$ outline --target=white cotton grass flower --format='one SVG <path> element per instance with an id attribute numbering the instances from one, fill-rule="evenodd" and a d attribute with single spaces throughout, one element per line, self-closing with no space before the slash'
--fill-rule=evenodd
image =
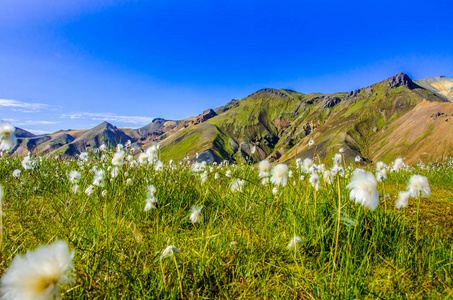
<path id="1" fill-rule="evenodd" d="M 112 167 L 111 173 L 111 177 L 113 178 L 116 178 L 119 174 L 119 169 L 116 165 L 113 169 Z"/>
<path id="2" fill-rule="evenodd" d="M 83 161 L 87 161 L 89 157 L 89 154 L 86 152 L 81 152 L 79 155 L 79 159 Z"/>
<path id="3" fill-rule="evenodd" d="M 147 196 L 148 198 L 153 197 L 156 193 L 156 187 L 155 189 L 154 185 L 149 185 L 148 187 L 148 191 Z"/>
<path id="4" fill-rule="evenodd" d="M 362 162 L 362 157 L 358 155 L 355 157 L 355 162 L 359 163 Z"/>
<path id="5" fill-rule="evenodd" d="M 336 164 L 332 167 L 331 171 L 334 176 L 337 174 L 338 174 L 342 177 L 343 177 L 345 172 L 343 167 L 340 166 Z"/>
<path id="6" fill-rule="evenodd" d="M 334 164 L 337 165 L 341 164 L 342 160 L 342 155 L 340 153 L 336 153 L 334 156 L 333 161 L 334 159 Z"/>
<path id="7" fill-rule="evenodd" d="M 123 151 L 124 147 L 124 145 L 120 143 L 119 144 L 118 143 L 116 147 L 117 151 L 118 152 Z"/>
<path id="8" fill-rule="evenodd" d="M 152 196 L 147 199 L 146 200 L 146 204 L 144 210 L 144 211 L 148 211 L 153 208 L 153 209 L 155 208 L 159 208 L 157 201 L 154 196 Z"/>
<path id="9" fill-rule="evenodd" d="M 398 198 L 395 205 L 397 209 L 403 208 L 408 206 L 408 201 L 410 197 L 410 192 L 406 191 L 402 191 L 400 192 L 399 193 Z"/>
<path id="10" fill-rule="evenodd" d="M 404 167 L 404 163 L 403 158 L 398 158 L 393 162 L 392 171 L 397 172 L 402 168 Z"/>
<path id="11" fill-rule="evenodd" d="M 15 133 L 15 129 L 16 129 L 11 123 L 7 122 L 1 122 L 0 125 L 0 151 L 8 151 L 14 147 L 17 141 Z"/>
<path id="12" fill-rule="evenodd" d="M 93 183 L 91 183 L 95 186 L 103 187 L 105 183 L 104 181 L 104 177 L 101 175 L 95 175 L 93 179 Z"/>
<path id="13" fill-rule="evenodd" d="M 138 162 L 143 165 L 143 164 L 147 164 L 149 161 L 148 162 L 149 157 L 148 157 L 147 153 L 140 153 L 138 157 Z"/>
<path id="14" fill-rule="evenodd" d="M 339 151 L 339 153 L 344 153 L 344 148 L 340 148 Z"/>
<path id="15" fill-rule="evenodd" d="M 309 146 L 311 146 L 315 144 L 315 141 L 312 139 L 310 139 L 308 143 Z"/>
<path id="16" fill-rule="evenodd" d="M 71 183 L 76 183 L 80 180 L 81 176 L 81 173 L 75 170 L 71 171 L 68 175 L 69 179 Z"/>
<path id="17" fill-rule="evenodd" d="M 78 185 L 74 185 L 72 188 L 72 189 L 73 194 L 75 194 L 79 192 L 80 188 Z"/>
<path id="18" fill-rule="evenodd" d="M 204 173 L 200 174 L 201 183 L 203 184 L 204 183 L 208 180 L 208 174 L 206 170 Z"/>
<path id="19" fill-rule="evenodd" d="M 274 187 L 272 191 L 273 195 L 276 195 L 278 192 L 278 188 L 276 187 Z"/>
<path id="20" fill-rule="evenodd" d="M 21 172 L 19 169 L 15 169 L 12 173 L 12 176 L 16 178 L 20 178 Z"/>
<path id="21" fill-rule="evenodd" d="M 62 241 L 57 241 L 51 245 L 41 246 L 33 251 L 29 251 L 25 254 L 16 256 L 4 274 L 1 280 L 2 292 L 2 299 L 40 300 L 55 299 L 60 299 L 60 294 L 59 285 L 72 282 L 74 279 L 67 274 L 72 271 L 73 267 L 72 261 L 74 256 L 74 251 L 69 252 L 66 242 Z"/>
<path id="22" fill-rule="evenodd" d="M 387 179 L 386 173 L 386 169 L 385 168 L 380 171 L 376 173 L 376 178 L 378 182 L 382 182 L 385 179 Z"/>
<path id="23" fill-rule="evenodd" d="M 101 196 L 105 198 L 107 195 L 107 190 L 103 190 L 101 194 Z"/>
<path id="24" fill-rule="evenodd" d="M 302 241 L 301 237 L 297 236 L 294 236 L 291 240 L 287 247 L 289 251 L 290 250 L 296 250 L 298 247 L 302 242 Z"/>
<path id="25" fill-rule="evenodd" d="M 312 173 L 309 179 L 310 185 L 311 183 L 312 187 L 314 187 L 317 192 L 319 189 L 319 175 L 315 173 Z"/>
<path id="26" fill-rule="evenodd" d="M 323 178 L 326 183 L 331 184 L 332 184 L 333 179 L 333 175 L 331 171 L 327 170 L 323 172 Z"/>
<path id="27" fill-rule="evenodd" d="M 154 170 L 159 172 L 163 171 L 164 167 L 164 163 L 162 161 L 158 160 L 155 164 L 154 166 Z"/>
<path id="28" fill-rule="evenodd" d="M 133 184 L 133 180 L 130 178 L 129 177 L 126 181 L 126 185 L 128 186 Z"/>
<path id="29" fill-rule="evenodd" d="M 350 199 L 355 201 L 355 203 L 358 203 L 373 211 L 375 210 L 379 203 L 379 195 L 377 189 L 377 182 L 375 176 L 370 172 L 356 172 L 352 177 L 350 183 L 345 187 L 351 190 L 350 195 Z"/>
<path id="30" fill-rule="evenodd" d="M 269 177 L 265 177 L 261 179 L 261 184 L 263 185 L 267 185 L 270 181 Z"/>
<path id="31" fill-rule="evenodd" d="M 305 173 L 309 173 L 310 171 L 310 169 L 313 165 L 313 160 L 309 158 L 305 158 L 303 161 L 303 162 L 301 166 L 301 171 Z"/>
<path id="32" fill-rule="evenodd" d="M 231 177 L 232 173 L 231 174 L 231 170 L 227 170 L 225 174 L 226 177 Z"/>
<path id="33" fill-rule="evenodd" d="M 421 198 L 429 197 L 431 192 L 429 185 L 428 180 L 426 177 L 419 175 L 412 175 L 409 180 L 408 184 L 407 189 L 410 194 L 410 196 L 415 198 L 420 196 Z"/>
<path id="34" fill-rule="evenodd" d="M 197 206 L 193 206 L 191 209 L 190 219 L 192 223 L 200 223 L 202 221 L 203 215 L 201 212 L 202 207 Z"/>
<path id="35" fill-rule="evenodd" d="M 155 145 L 151 145 L 146 151 L 146 155 L 147 153 L 149 163 L 153 163 L 158 160 L 158 154 L 157 147 Z"/>
<path id="36" fill-rule="evenodd" d="M 216 174 L 215 172 L 214 179 L 218 179 L 220 176 L 217 172 Z"/>
<path id="37" fill-rule="evenodd" d="M 93 185 L 89 185 L 85 190 L 85 194 L 88 194 L 86 195 L 91 196 L 93 194 L 95 187 Z"/>
<path id="38" fill-rule="evenodd" d="M 272 177 L 270 179 L 271 183 L 272 183 L 278 186 L 283 185 L 281 186 L 286 186 L 287 182 L 287 180 L 288 166 L 285 164 L 279 164 L 275 166 L 274 166 L 271 172 L 272 173 Z"/>
<path id="39" fill-rule="evenodd" d="M 125 152 L 121 150 L 116 152 L 115 152 L 112 159 L 112 165 L 117 166 L 123 165 L 124 163 L 125 156 Z M 121 145 L 122 144 L 118 144 L 117 146 Z"/>
<path id="40" fill-rule="evenodd" d="M 28 170 L 33 168 L 31 157 L 28 155 L 29 156 L 25 156 L 22 161 L 21 164 L 24 169 L 24 170 Z"/>
<path id="41" fill-rule="evenodd" d="M 244 183 L 244 180 L 240 179 L 234 179 L 231 184 L 230 188 L 232 192 L 242 192 L 243 187 Z"/>
<path id="42" fill-rule="evenodd" d="M 267 177 L 269 176 L 269 172 L 271 168 L 271 166 L 268 160 L 262 160 L 258 165 L 259 172 L 259 176 L 260 178 Z"/>
<path id="43" fill-rule="evenodd" d="M 171 245 L 167 247 L 166 247 L 162 253 L 160 257 L 160 259 L 168 258 L 172 257 L 178 253 L 178 250 L 176 246 L 172 245 Z"/>
<path id="44" fill-rule="evenodd" d="M 381 171 L 387 167 L 387 166 L 384 162 L 380 161 L 376 163 L 376 169 L 378 172 Z"/>
<path id="45" fill-rule="evenodd" d="M 107 145 L 103 144 L 101 145 L 100 145 L 98 149 L 100 150 L 98 151 L 105 151 L 106 150 L 106 146 Z"/>

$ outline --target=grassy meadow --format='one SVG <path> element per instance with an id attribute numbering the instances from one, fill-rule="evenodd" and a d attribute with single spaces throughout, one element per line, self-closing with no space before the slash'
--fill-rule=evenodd
<path id="1" fill-rule="evenodd" d="M 136 158 L 112 165 L 115 149 L 99 154 L 90 153 L 86 160 L 74 159 L 31 157 L 30 169 L 23 169 L 22 158 L 2 156 L 0 160 L 0 183 L 3 188 L 3 226 L 0 265 L 0 276 L 4 273 L 15 256 L 58 240 L 67 242 L 69 249 L 75 251 L 73 262 L 73 283 L 61 286 L 61 298 L 69 299 L 295 299 L 453 299 L 453 196 L 452 192 L 453 170 L 451 162 L 406 167 L 391 173 L 391 162 L 387 162 L 387 177 L 378 183 L 379 205 L 373 212 L 351 200 L 348 185 L 354 169 L 359 167 L 376 173 L 376 165 L 341 162 L 344 171 L 339 171 L 326 181 L 321 170 L 311 170 L 320 176 L 318 191 L 310 182 L 311 172 L 305 173 L 300 166 L 290 163 L 287 185 L 262 184 L 257 165 L 207 165 L 184 162 L 159 164 L 139 163 Z M 406 190 L 409 179 L 414 174 L 427 176 L 432 194 L 427 198 L 410 198 L 408 207 L 395 209 L 398 192 Z M 144 210 L 150 195 L 149 185 L 155 186 L 154 198 L 159 207 Z M 192 222 L 190 216 L 195 205 L 201 208 L 202 219 Z M 174 255 L 162 255 L 164 250 L 172 244 L 178 249 Z M 80 180 L 71 182 L 70 171 L 80 171 Z M 417 218 L 417 201 L 419 201 L 419 237 L 416 236 Z M 316 159 L 317 164 L 325 163 L 326 170 L 332 169 L 333 161 L 320 162 Z"/>

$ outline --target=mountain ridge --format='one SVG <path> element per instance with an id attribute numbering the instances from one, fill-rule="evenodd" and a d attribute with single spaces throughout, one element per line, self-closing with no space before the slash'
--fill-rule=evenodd
<path id="1" fill-rule="evenodd" d="M 391 136 L 394 131 L 402 131 L 402 126 L 410 127 L 411 122 L 394 123 L 413 110 L 418 110 L 412 114 L 420 119 L 425 119 L 424 113 L 436 108 L 447 111 L 452 104 L 449 98 L 449 86 L 453 87 L 453 79 L 448 77 L 436 77 L 413 81 L 406 73 L 400 73 L 367 87 L 350 91 L 326 94 L 316 93 L 305 94 L 288 89 L 263 88 L 240 100 L 234 99 L 220 107 L 206 110 L 198 116 L 176 121 L 156 118 L 150 123 L 138 129 L 119 128 L 105 121 L 92 129 L 75 131 L 61 131 L 47 135 L 19 137 L 19 144 L 13 151 L 21 156 L 28 151 L 38 154 L 73 156 L 83 151 L 99 147 L 103 143 L 111 147 L 129 140 L 134 144 L 136 155 L 152 144 L 158 143 L 162 144 L 162 157 L 164 161 L 181 159 L 188 156 L 194 159 L 199 152 L 198 159 L 203 159 L 210 163 L 224 160 L 256 162 L 266 158 L 273 160 L 286 161 L 313 155 L 315 150 L 308 145 L 308 139 L 314 139 L 317 145 L 316 152 L 326 159 L 341 147 L 345 148 L 347 160 L 359 155 L 370 162 L 382 157 L 391 158 L 405 152 L 409 160 L 421 155 L 412 151 L 392 151 L 384 153 L 379 149 L 385 148 L 378 140 L 387 140 L 387 145 L 392 145 Z M 441 152 L 423 156 L 426 160 L 434 159 L 436 154 L 444 156 L 453 151 L 453 147 L 445 146 Z M 425 101 L 445 104 L 438 106 L 418 106 Z M 432 135 L 439 135 L 439 128 L 430 129 Z"/>

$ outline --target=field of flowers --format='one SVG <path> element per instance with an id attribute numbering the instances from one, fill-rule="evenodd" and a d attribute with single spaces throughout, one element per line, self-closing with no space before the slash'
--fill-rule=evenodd
<path id="1" fill-rule="evenodd" d="M 298 160 L 292 164 L 269 164 L 266 160 L 257 165 L 223 163 L 211 165 L 190 161 L 162 163 L 159 159 L 161 150 L 154 146 L 136 157 L 130 155 L 129 146 L 115 149 L 101 148 L 92 153 L 82 153 L 76 160 L 57 157 L 10 157 L 5 154 L 0 158 L 0 195 L 3 199 L 0 263 L 2 292 L 5 299 L 98 299 L 227 298 L 376 299 L 447 299 L 453 297 L 453 246 L 452 193 L 453 171 L 451 162 L 409 167 L 400 159 L 393 162 L 366 164 L 359 159 L 347 165 L 340 150 L 333 161 L 321 161 L 317 158 Z"/>

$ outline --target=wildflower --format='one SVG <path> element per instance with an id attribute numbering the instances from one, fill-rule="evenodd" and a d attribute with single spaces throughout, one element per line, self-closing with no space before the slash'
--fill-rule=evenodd
<path id="1" fill-rule="evenodd" d="M 201 212 L 202 207 L 194 206 L 190 209 L 192 210 L 190 217 L 191 222 L 194 223 L 198 223 L 202 220 L 203 216 Z"/>
<path id="2" fill-rule="evenodd" d="M 411 197 L 416 197 L 420 196 L 423 197 L 429 197 L 431 192 L 427 178 L 423 176 L 419 175 L 412 175 L 410 179 L 408 184 L 407 189 Z"/>
<path id="3" fill-rule="evenodd" d="M 375 176 L 370 172 L 356 172 L 352 177 L 350 183 L 346 187 L 351 190 L 350 195 L 350 199 L 355 201 L 355 203 L 359 203 L 369 209 L 373 211 L 378 206 L 379 202 L 379 195 L 377 189 L 377 182 Z"/>
<path id="4" fill-rule="evenodd" d="M 153 163 L 158 160 L 158 156 L 157 149 L 155 145 L 151 145 L 146 151 L 146 155 L 147 153 L 149 163 Z"/>
<path id="5" fill-rule="evenodd" d="M 113 167 L 115 168 L 112 168 L 111 172 L 111 176 L 112 178 L 116 178 L 119 174 L 119 170 L 117 166 Z"/>
<path id="6" fill-rule="evenodd" d="M 272 191 L 272 192 L 275 196 L 278 192 L 278 188 L 276 187 L 274 187 Z"/>
<path id="7" fill-rule="evenodd" d="M 259 172 L 259 177 L 261 178 L 269 176 L 270 166 L 271 168 L 269 161 L 267 160 L 261 160 L 258 166 Z"/>
<path id="8" fill-rule="evenodd" d="M 87 152 L 83 152 L 79 154 L 79 159 L 83 161 L 87 161 L 89 156 L 88 157 L 88 153 Z"/>
<path id="9" fill-rule="evenodd" d="M 131 178 L 128 178 L 126 181 L 126 185 L 132 185 L 133 182 Z"/>
<path id="10" fill-rule="evenodd" d="M 112 160 L 112 165 L 117 166 L 122 165 L 124 164 L 125 152 L 123 151 L 118 151 L 114 153 Z M 117 146 L 121 145 L 122 144 L 118 144 Z"/>
<path id="11" fill-rule="evenodd" d="M 72 188 L 73 195 L 74 194 L 76 194 L 80 189 L 81 188 L 77 185 L 74 185 Z"/>
<path id="12" fill-rule="evenodd" d="M 300 177 L 300 181 L 304 181 L 305 180 L 305 176 L 301 175 Z"/>
<path id="13" fill-rule="evenodd" d="M 104 144 L 100 145 L 98 149 L 101 151 L 105 151 L 106 150 L 106 146 L 107 145 Z"/>
<path id="14" fill-rule="evenodd" d="M 317 192 L 319 188 L 319 177 L 316 173 L 312 173 L 314 174 L 311 174 L 309 181 L 312 186 L 313 187 L 314 187 Z"/>
<path id="15" fill-rule="evenodd" d="M 1 123 L 0 124 L 0 151 L 7 151 L 14 147 L 16 143 L 15 127 L 10 123 L 8 122 L 3 122 Z"/>
<path id="16" fill-rule="evenodd" d="M 404 165 L 404 162 L 402 158 L 397 158 L 393 163 L 392 171 L 398 172 Z"/>
<path id="17" fill-rule="evenodd" d="M 396 202 L 396 208 L 399 209 L 407 206 L 408 205 L 408 201 L 410 196 L 410 192 L 406 191 L 403 191 L 399 192 L 398 198 Z"/>
<path id="18" fill-rule="evenodd" d="M 101 175 L 95 175 L 93 179 L 93 185 L 103 187 L 104 185 L 104 177 Z"/>
<path id="19" fill-rule="evenodd" d="M 152 208 L 158 208 L 158 204 L 155 198 L 154 197 L 154 196 L 149 197 L 151 198 L 146 199 L 146 204 L 144 210 L 145 211 L 147 211 L 151 209 Z"/>
<path id="20" fill-rule="evenodd" d="M 150 185 L 149 184 L 148 189 L 147 197 L 152 197 L 154 196 L 156 192 L 156 187 L 155 189 L 154 185 Z"/>
<path id="21" fill-rule="evenodd" d="M 34 251 L 28 251 L 23 255 L 16 256 L 1 280 L 2 292 L 2 298 L 7 299 L 21 299 L 25 300 L 32 299 L 59 299 L 60 293 L 58 285 L 68 283 L 73 279 L 67 275 L 73 269 L 72 261 L 75 251 L 69 252 L 66 242 L 62 241 L 57 241 L 53 244 L 39 247 Z"/>
<path id="22" fill-rule="evenodd" d="M 344 148 L 340 148 L 339 151 L 339 153 L 344 153 Z"/>
<path id="23" fill-rule="evenodd" d="M 163 171 L 164 166 L 163 162 L 158 160 L 155 165 L 154 168 L 155 171 Z"/>
<path id="24" fill-rule="evenodd" d="M 328 183 L 329 184 L 331 184 L 333 179 L 333 175 L 331 171 L 326 170 L 325 172 L 324 170 L 323 177 L 324 181 Z"/>
<path id="25" fill-rule="evenodd" d="M 32 163 L 30 156 L 25 156 L 21 163 L 21 164 L 25 171 L 26 170 L 31 169 L 33 168 Z"/>
<path id="26" fill-rule="evenodd" d="M 225 174 L 226 177 L 231 177 L 231 170 L 227 170 Z"/>
<path id="27" fill-rule="evenodd" d="M 294 236 L 291 240 L 287 247 L 289 251 L 290 250 L 296 250 L 298 248 L 299 244 L 303 243 L 302 242 L 302 239 L 298 236 Z"/>
<path id="28" fill-rule="evenodd" d="M 85 190 L 85 195 L 86 193 L 89 197 L 90 196 L 92 195 L 94 191 L 94 187 L 93 185 L 89 185 Z"/>
<path id="29" fill-rule="evenodd" d="M 166 258 L 168 257 L 172 257 L 176 254 L 178 253 L 178 249 L 173 245 L 169 245 L 171 246 L 166 247 L 164 251 L 162 253 L 160 257 L 160 259 Z"/>
<path id="30" fill-rule="evenodd" d="M 107 193 L 107 190 L 103 190 L 101 194 L 102 197 L 106 197 Z"/>
<path id="31" fill-rule="evenodd" d="M 376 163 L 376 168 L 378 172 L 382 170 L 387 167 L 387 165 L 381 161 L 380 161 Z"/>
<path id="32" fill-rule="evenodd" d="M 123 144 L 119 143 L 119 145 L 118 143 L 116 147 L 117 151 L 118 152 L 123 151 L 124 147 Z"/>
<path id="33" fill-rule="evenodd" d="M 280 185 L 285 186 L 287 182 L 287 176 L 288 168 L 286 164 L 278 164 L 273 168 L 271 172 L 272 174 L 270 181 L 278 186 Z"/>
<path id="34" fill-rule="evenodd" d="M 215 173 L 214 178 L 217 179 L 219 178 L 219 174 L 217 173 Z"/>
<path id="35" fill-rule="evenodd" d="M 359 163 L 360 161 L 361 163 L 362 159 L 358 154 L 355 158 L 355 162 Z"/>
<path id="36" fill-rule="evenodd" d="M 12 174 L 13 177 L 18 178 L 20 177 L 21 173 L 22 172 L 18 169 L 15 169 Z"/>
<path id="37" fill-rule="evenodd" d="M 310 139 L 308 143 L 309 146 L 311 146 L 315 144 L 315 141 L 312 139 Z"/>
<path id="38" fill-rule="evenodd" d="M 344 168 L 336 164 L 332 167 L 331 171 L 334 176 L 337 174 L 341 175 L 339 176 L 344 176 Z"/>
<path id="39" fill-rule="evenodd" d="M 232 192 L 242 192 L 242 189 L 244 184 L 244 180 L 240 179 L 236 179 L 234 180 L 233 180 L 230 187 Z"/>
<path id="40" fill-rule="evenodd" d="M 321 164 L 317 166 L 318 170 L 320 173 L 324 173 L 325 169 L 325 165 L 323 164 Z"/>
<path id="41" fill-rule="evenodd" d="M 74 170 L 70 172 L 68 176 L 71 183 L 77 183 L 78 181 L 81 177 L 81 176 L 80 172 Z"/>
<path id="42" fill-rule="evenodd" d="M 206 171 L 200 175 L 201 181 L 202 184 L 206 182 L 208 179 L 208 174 Z"/>
<path id="43" fill-rule="evenodd" d="M 381 182 L 388 177 L 386 175 L 386 170 L 385 168 L 383 169 L 376 174 L 377 181 Z"/>
<path id="44" fill-rule="evenodd" d="M 138 161 L 140 164 L 144 164 L 148 163 L 148 155 L 145 153 L 140 153 L 138 157 Z"/>
<path id="45" fill-rule="evenodd" d="M 298 169 L 302 164 L 302 162 L 301 158 L 297 158 L 296 161 L 296 165 Z"/>
<path id="46" fill-rule="evenodd" d="M 340 153 L 336 153 L 338 154 L 335 154 L 334 158 L 333 158 L 335 166 L 336 165 L 341 164 L 342 160 L 342 157 Z"/>
<path id="47" fill-rule="evenodd" d="M 305 158 L 301 167 L 301 171 L 305 173 L 308 173 L 313 164 L 313 163 L 312 159 L 308 158 Z"/>

